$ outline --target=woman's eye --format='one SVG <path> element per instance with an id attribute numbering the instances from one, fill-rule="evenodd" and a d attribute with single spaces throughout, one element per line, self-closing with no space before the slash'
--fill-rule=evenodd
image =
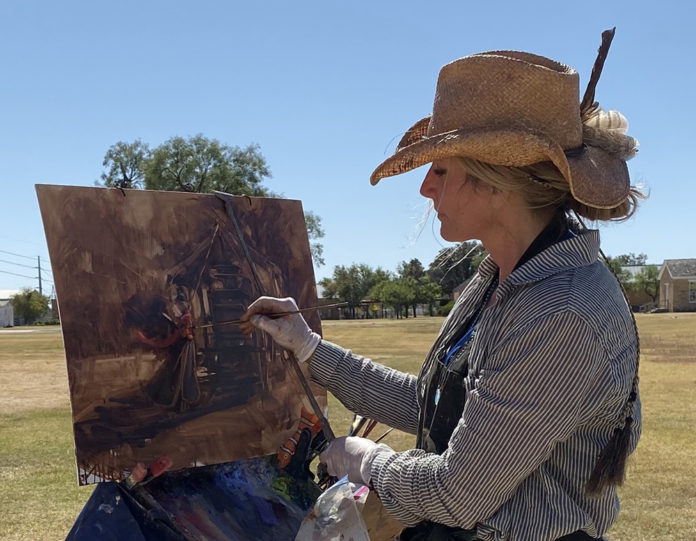
<path id="1" fill-rule="evenodd" d="M 442 176 L 446 175 L 447 171 L 446 169 L 442 168 L 437 168 L 433 170 L 434 174 L 438 176 Z"/>

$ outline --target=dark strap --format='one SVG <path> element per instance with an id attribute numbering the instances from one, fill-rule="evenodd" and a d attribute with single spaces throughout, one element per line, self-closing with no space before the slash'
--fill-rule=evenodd
<path id="1" fill-rule="evenodd" d="M 595 538 L 591 536 L 585 532 L 579 530 L 577 531 L 562 537 L 556 541 L 603 541 L 603 538 Z"/>
<path id="2" fill-rule="evenodd" d="M 441 524 L 425 521 L 414 526 L 404 529 L 398 537 L 398 541 L 477 541 L 477 529 L 467 530 L 449 527 Z M 604 541 L 603 538 L 595 538 L 582 531 L 577 531 L 557 539 L 557 541 Z"/>
<path id="3" fill-rule="evenodd" d="M 430 522 L 422 522 L 414 526 L 404 529 L 398 537 L 398 541 L 477 541 L 477 533 L 475 529 L 471 530 L 465 530 L 457 528 L 448 527 L 442 524 Z"/>

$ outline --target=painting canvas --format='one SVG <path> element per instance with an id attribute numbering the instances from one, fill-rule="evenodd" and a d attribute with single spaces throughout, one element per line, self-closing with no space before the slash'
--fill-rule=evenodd
<path id="1" fill-rule="evenodd" d="M 169 455 L 177 469 L 214 464 L 273 454 L 297 426 L 302 406 L 310 407 L 288 353 L 260 331 L 247 338 L 234 323 L 258 295 L 293 296 L 301 308 L 317 305 L 313 270 L 301 203 L 292 200 L 189 193 L 36 185 L 49 249 L 63 332 L 72 409 L 79 484 L 121 479 L 137 461 L 149 463 L 159 455 Z M 304 316 L 315 332 L 322 332 L 316 312 Z M 326 393 L 313 384 L 314 393 L 325 410 Z"/>

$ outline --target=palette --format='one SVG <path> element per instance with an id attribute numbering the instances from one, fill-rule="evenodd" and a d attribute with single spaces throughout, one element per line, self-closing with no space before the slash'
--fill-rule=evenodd
<path id="1" fill-rule="evenodd" d="M 99 485 L 76 521 L 66 541 L 78 541 L 95 539 L 171 540 L 206 541 L 277 541 L 294 540 L 302 522 L 319 494 L 319 488 L 309 479 L 297 479 L 278 469 L 273 457 L 259 458 L 165 474 L 143 487 L 128 491 L 116 483 L 103 483 Z"/>

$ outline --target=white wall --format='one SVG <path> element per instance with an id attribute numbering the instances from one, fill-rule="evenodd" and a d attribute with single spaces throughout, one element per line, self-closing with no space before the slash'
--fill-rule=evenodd
<path id="1" fill-rule="evenodd" d="M 14 318 L 14 313 L 12 305 L 7 301 L 3 306 L 0 302 L 0 328 L 4 327 L 13 326 Z"/>

